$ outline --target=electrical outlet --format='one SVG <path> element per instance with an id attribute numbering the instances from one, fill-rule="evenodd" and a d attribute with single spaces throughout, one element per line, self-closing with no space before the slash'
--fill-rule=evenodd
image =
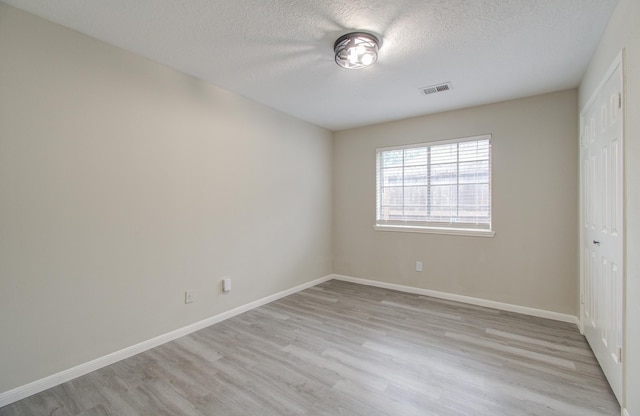
<path id="1" fill-rule="evenodd" d="M 194 299 L 193 297 L 193 293 L 191 290 L 187 290 L 186 292 L 185 290 L 185 304 L 193 303 Z"/>
<path id="2" fill-rule="evenodd" d="M 230 292 L 231 288 L 231 279 L 229 278 L 224 278 L 222 281 L 222 289 L 224 293 Z"/>
<path id="3" fill-rule="evenodd" d="M 423 270 L 423 263 L 421 261 L 417 261 L 416 264 L 416 272 L 422 272 Z"/>

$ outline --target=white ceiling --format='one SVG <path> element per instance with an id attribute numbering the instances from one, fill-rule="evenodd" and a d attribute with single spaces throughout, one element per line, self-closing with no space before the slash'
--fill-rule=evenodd
<path id="1" fill-rule="evenodd" d="M 244 0 L 1 0 L 6 3 L 195 76 L 314 124 L 336 130 L 572 88 L 578 84 L 618 0 Z M 379 60 L 374 66 L 361 70 L 344 70 L 333 62 L 333 43 L 339 36 L 353 30 L 366 30 L 382 38 Z M 452 82 L 454 90 L 427 96 L 420 94 L 419 88 L 447 81 Z"/>

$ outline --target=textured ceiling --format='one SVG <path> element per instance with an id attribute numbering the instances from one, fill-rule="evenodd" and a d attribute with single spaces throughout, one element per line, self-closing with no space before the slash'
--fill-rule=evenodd
<path id="1" fill-rule="evenodd" d="M 207 0 L 1 0 L 6 3 L 213 83 L 299 118 L 332 130 L 337 130 L 576 87 L 618 0 Z M 355 29 L 369 31 L 383 38 L 378 61 L 373 67 L 361 70 L 343 70 L 333 62 L 333 42 L 341 35 Z M 426 96 L 419 93 L 419 88 L 447 81 L 452 82 L 454 90 Z"/>

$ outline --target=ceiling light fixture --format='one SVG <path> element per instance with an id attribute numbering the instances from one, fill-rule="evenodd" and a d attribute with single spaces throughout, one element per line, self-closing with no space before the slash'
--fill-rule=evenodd
<path id="1" fill-rule="evenodd" d="M 334 45 L 335 61 L 340 67 L 348 69 L 360 69 L 371 65 L 376 62 L 378 56 L 379 44 L 378 38 L 371 34 L 363 32 L 352 32 L 344 35 L 338 38 Z"/>

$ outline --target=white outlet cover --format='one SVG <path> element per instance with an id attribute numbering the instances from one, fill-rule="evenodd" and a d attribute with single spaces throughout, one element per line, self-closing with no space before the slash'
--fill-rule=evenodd
<path id="1" fill-rule="evenodd" d="M 193 303 L 193 295 L 192 291 L 188 290 L 186 291 L 185 292 L 185 304 L 192 303 Z"/>

